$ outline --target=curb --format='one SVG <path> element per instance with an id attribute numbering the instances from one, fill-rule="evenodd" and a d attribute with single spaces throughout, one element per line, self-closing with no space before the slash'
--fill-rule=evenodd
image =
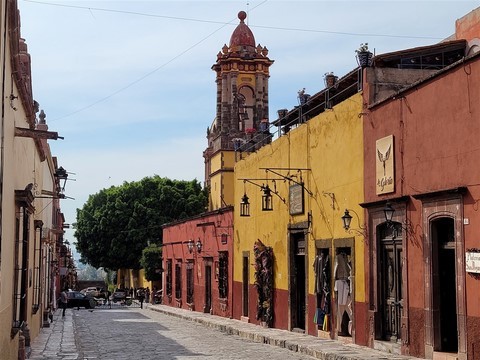
<path id="1" fill-rule="evenodd" d="M 265 328 L 258 325 L 243 322 L 233 319 L 170 307 L 165 305 L 156 305 L 148 304 L 147 310 L 155 311 L 167 315 L 190 321 L 195 322 L 209 328 L 215 329 L 230 335 L 236 335 L 242 338 L 253 342 L 266 344 L 282 348 L 305 355 L 324 360 L 357 360 L 374 359 L 378 360 L 383 359 L 397 360 L 418 359 L 418 358 L 395 354 L 388 353 L 354 344 L 345 344 L 338 340 L 324 339 L 305 334 L 295 333 L 285 330 L 270 328 Z"/>

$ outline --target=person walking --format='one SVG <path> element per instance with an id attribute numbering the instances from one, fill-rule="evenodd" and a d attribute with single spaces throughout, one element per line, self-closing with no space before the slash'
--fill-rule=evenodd
<path id="1" fill-rule="evenodd" d="M 137 297 L 140 302 L 141 309 L 143 309 L 143 303 L 145 298 L 145 294 L 143 289 L 141 288 L 137 290 Z"/>
<path id="2" fill-rule="evenodd" d="M 68 295 L 67 297 L 68 288 L 64 288 L 60 295 L 60 302 L 62 309 L 62 317 L 65 317 L 65 313 L 68 303 Z"/>

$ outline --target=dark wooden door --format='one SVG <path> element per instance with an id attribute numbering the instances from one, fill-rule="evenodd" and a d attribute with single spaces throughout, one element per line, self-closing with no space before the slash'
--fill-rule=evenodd
<path id="1" fill-rule="evenodd" d="M 206 265 L 205 270 L 205 303 L 204 312 L 206 313 L 210 313 L 211 311 L 211 302 L 212 294 L 211 277 L 212 269 L 210 265 Z"/>
<path id="2" fill-rule="evenodd" d="M 248 317 L 249 313 L 249 260 L 248 256 L 244 256 L 243 259 L 243 287 L 242 291 L 243 303 L 243 309 L 242 315 L 246 317 Z"/>
<path id="3" fill-rule="evenodd" d="M 401 339 L 401 320 L 403 308 L 402 285 L 402 247 L 401 230 L 389 231 L 393 229 L 388 228 L 380 242 L 380 274 L 379 278 L 380 284 L 380 302 L 382 314 L 382 338 L 389 341 L 396 342 Z"/>

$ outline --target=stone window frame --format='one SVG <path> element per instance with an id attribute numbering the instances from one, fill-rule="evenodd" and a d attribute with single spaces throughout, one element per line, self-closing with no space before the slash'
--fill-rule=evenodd
<path id="1" fill-rule="evenodd" d="M 450 218 L 454 221 L 455 231 L 455 254 L 456 260 L 455 264 L 456 272 L 457 324 L 459 337 L 458 342 L 458 359 L 466 359 L 467 353 L 466 304 L 466 288 L 465 249 L 463 225 L 463 220 L 464 216 L 463 211 L 464 204 L 463 197 L 468 189 L 461 187 L 459 188 L 414 196 L 414 198 L 422 201 L 422 224 L 424 231 L 424 267 L 426 287 L 424 292 L 425 304 L 425 358 L 433 358 L 434 347 L 433 310 L 433 292 L 427 290 L 433 288 L 433 248 L 430 235 L 432 230 L 431 226 L 432 222 L 440 218 Z"/>

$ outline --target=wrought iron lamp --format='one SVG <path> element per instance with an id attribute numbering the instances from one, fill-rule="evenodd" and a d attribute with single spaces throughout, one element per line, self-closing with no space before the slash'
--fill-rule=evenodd
<path id="1" fill-rule="evenodd" d="M 240 204 L 240 216 L 242 217 L 246 217 L 250 216 L 250 206 L 249 199 L 246 193 L 245 185 L 246 181 L 244 179 L 244 194 L 242 198 L 242 200 Z"/>
<path id="2" fill-rule="evenodd" d="M 390 202 L 387 202 L 384 208 L 383 209 L 384 214 L 387 224 L 391 224 L 395 210 L 392 206 Z"/>
<path id="3" fill-rule="evenodd" d="M 271 211 L 273 210 L 273 206 L 272 195 L 271 190 L 268 184 L 267 185 L 263 187 L 262 202 L 262 211 Z"/>
<path id="4" fill-rule="evenodd" d="M 354 210 L 350 209 L 345 209 L 344 215 L 341 217 L 343 225 L 343 227 L 347 232 L 351 232 L 353 231 L 365 237 L 367 236 L 366 231 L 366 226 L 362 226 L 360 223 L 360 219 L 358 215 Z M 350 228 L 352 219 L 353 218 L 350 214 L 350 211 L 354 213 L 356 216 L 359 224 L 359 228 L 360 230 Z"/>
<path id="5" fill-rule="evenodd" d="M 194 243 L 192 239 L 188 240 L 187 244 L 187 248 L 190 254 L 191 253 L 193 252 Z"/>
<path id="6" fill-rule="evenodd" d="M 353 217 L 349 214 L 349 210 L 347 209 L 346 208 L 344 215 L 340 218 L 342 218 L 343 226 L 344 229 L 348 231 L 349 230 L 352 218 Z"/>
<path id="7" fill-rule="evenodd" d="M 202 250 L 202 244 L 200 240 L 201 239 L 198 239 L 195 244 L 197 251 L 199 254 Z"/>

